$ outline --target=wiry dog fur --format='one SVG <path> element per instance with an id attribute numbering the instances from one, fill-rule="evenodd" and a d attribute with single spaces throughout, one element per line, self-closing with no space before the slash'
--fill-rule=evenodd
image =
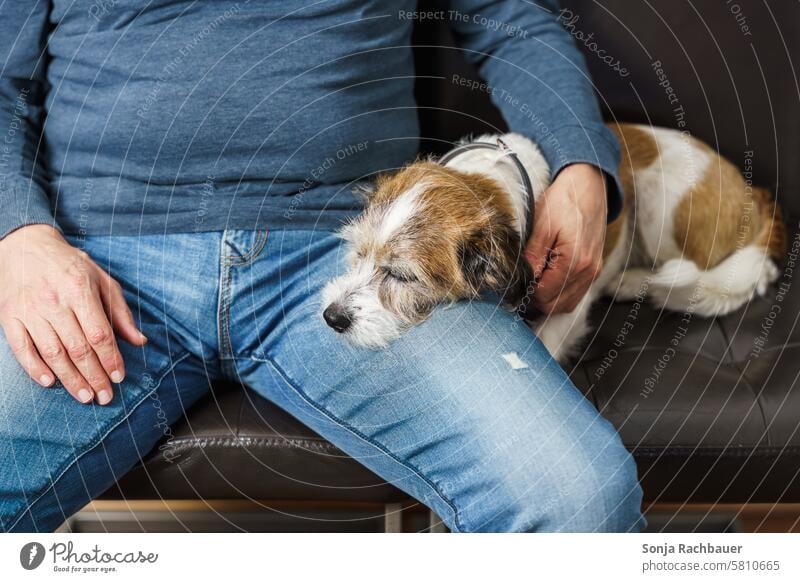
<path id="1" fill-rule="evenodd" d="M 496 290 L 510 306 L 521 302 L 532 279 L 530 270 L 521 253 L 522 243 L 515 221 L 515 212 L 503 190 L 493 179 L 476 173 L 466 173 L 431 162 L 421 162 L 412 165 L 392 176 L 379 179 L 369 196 L 367 210 L 340 233 L 349 244 L 348 259 L 351 267 L 348 273 L 332 281 L 323 291 L 323 304 L 339 304 L 354 320 L 346 334 L 354 343 L 373 347 L 384 346 L 410 326 L 419 323 L 440 303 L 478 297 L 482 291 Z"/>
<path id="2" fill-rule="evenodd" d="M 523 252 L 530 204 L 518 169 L 503 151 L 476 149 L 463 152 L 444 166 L 430 161 L 417 162 L 392 175 L 383 176 L 363 192 L 367 199 L 366 210 L 340 233 L 348 243 L 349 271 L 329 283 L 323 291 L 324 319 L 354 344 L 375 348 L 384 347 L 410 327 L 423 321 L 438 304 L 478 297 L 493 290 L 508 307 L 517 308 L 536 288 Z M 623 151 L 620 174 L 626 194 L 623 214 L 608 227 L 602 272 L 574 312 L 540 318 L 531 325 L 555 358 L 562 360 L 573 354 L 588 330 L 587 310 L 602 292 L 630 300 L 646 289 L 657 304 L 673 309 L 715 316 L 737 308 L 775 279 L 784 243 L 784 228 L 773 202 L 765 191 L 749 188 L 736 168 L 700 142 L 674 131 L 631 125 L 613 125 Z M 549 185 L 549 169 L 537 146 L 517 133 L 500 136 L 525 166 L 537 199 Z M 483 136 L 476 140 L 495 144 L 498 136 Z"/>

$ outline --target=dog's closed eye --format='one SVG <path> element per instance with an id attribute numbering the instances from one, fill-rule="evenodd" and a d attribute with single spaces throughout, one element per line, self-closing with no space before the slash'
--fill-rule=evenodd
<path id="1" fill-rule="evenodd" d="M 409 283 L 417 281 L 417 279 L 413 274 L 406 270 L 403 270 L 393 266 L 384 266 L 380 269 L 386 277 L 401 283 Z"/>

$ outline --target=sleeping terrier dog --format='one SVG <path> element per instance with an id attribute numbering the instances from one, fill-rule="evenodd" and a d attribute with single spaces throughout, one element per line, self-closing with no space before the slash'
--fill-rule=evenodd
<path id="1" fill-rule="evenodd" d="M 493 291 L 508 308 L 521 310 L 537 287 L 523 250 L 533 221 L 532 208 L 551 180 L 548 165 L 535 143 L 515 133 L 499 136 L 483 136 L 457 147 L 437 162 L 420 160 L 391 175 L 382 176 L 362 191 L 367 200 L 365 211 L 340 232 L 348 247 L 349 270 L 328 283 L 323 291 L 323 317 L 328 326 L 355 345 L 381 349 L 427 318 L 437 305 L 476 298 Z M 562 362 L 575 355 L 589 329 L 588 314 L 591 304 L 602 294 L 629 301 L 645 292 L 657 306 L 711 317 L 734 311 L 776 279 L 786 234 L 779 212 L 768 191 L 748 185 L 736 167 L 705 144 L 679 131 L 628 124 L 610 125 L 622 147 L 622 161 L 619 171 L 624 190 L 624 211 L 607 228 L 601 272 L 573 312 L 536 317 L 528 322 L 552 355 Z"/>

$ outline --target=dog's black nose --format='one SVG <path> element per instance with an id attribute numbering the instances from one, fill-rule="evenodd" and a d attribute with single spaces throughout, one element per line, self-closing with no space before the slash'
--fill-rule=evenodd
<path id="1" fill-rule="evenodd" d="M 323 313 L 323 317 L 329 326 L 338 333 L 343 333 L 349 328 L 352 322 L 351 316 L 340 304 L 334 303 L 326 308 Z"/>

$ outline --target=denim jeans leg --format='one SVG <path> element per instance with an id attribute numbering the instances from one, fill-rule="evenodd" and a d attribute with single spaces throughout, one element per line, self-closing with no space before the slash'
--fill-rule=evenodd
<path id="1" fill-rule="evenodd" d="M 138 349 L 122 341 L 118 342 L 126 367 L 126 379 L 114 388 L 114 399 L 106 406 L 80 404 L 59 385 L 45 390 L 26 376 L 4 339 L 0 339 L 0 531 L 51 531 L 90 500 L 110 487 L 169 433 L 169 426 L 206 391 L 215 372 L 216 322 L 212 316 L 217 299 L 219 236 L 212 233 L 193 235 L 70 238 L 70 242 L 82 248 L 121 283 L 133 315 L 150 342 Z"/>
<path id="2" fill-rule="evenodd" d="M 350 347 L 321 321 L 319 293 L 322 286 L 342 268 L 340 242 L 329 233 L 289 231 L 272 234 L 261 258 L 240 275 L 249 282 L 234 299 L 232 321 L 250 321 L 231 330 L 240 378 L 387 480 L 433 508 L 454 531 L 638 531 L 644 524 L 640 511 L 641 495 L 634 462 L 614 429 L 583 396 L 524 323 L 489 301 L 464 302 L 441 310 L 383 351 Z M 513 367 L 501 356 L 514 352 L 528 367 Z"/>

